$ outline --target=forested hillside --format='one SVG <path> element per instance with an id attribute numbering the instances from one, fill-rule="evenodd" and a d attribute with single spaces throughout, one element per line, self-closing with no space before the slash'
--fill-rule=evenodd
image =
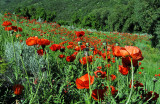
<path id="1" fill-rule="evenodd" d="M 160 47 L 159 43 L 160 37 L 160 0 L 22 0 L 24 1 L 18 0 L 6 0 L 2 1 L 2 0 L 0 2 L 0 8 L 2 13 L 7 12 L 15 13 L 22 16 L 29 17 L 29 19 L 38 19 L 39 17 L 45 20 L 59 23 L 61 25 L 75 25 L 82 28 L 91 28 L 99 30 L 108 31 L 112 31 L 136 33 L 145 33 L 152 34 L 153 36 L 152 42 L 153 46 Z"/>

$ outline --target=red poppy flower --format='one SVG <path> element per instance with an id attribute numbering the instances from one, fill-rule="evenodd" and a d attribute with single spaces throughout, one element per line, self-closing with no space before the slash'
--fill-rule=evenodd
<path id="1" fill-rule="evenodd" d="M 100 101 L 104 100 L 104 96 L 105 90 L 103 89 L 96 89 L 92 91 L 92 95 L 91 95 L 93 99 L 98 100 L 99 97 L 99 101 Z"/>
<path id="2" fill-rule="evenodd" d="M 61 46 L 60 50 L 61 52 L 65 52 L 65 47 L 63 46 Z"/>
<path id="3" fill-rule="evenodd" d="M 125 46 L 125 48 L 129 53 L 133 60 L 138 60 L 139 61 L 143 60 L 142 52 L 141 51 L 138 47 L 132 46 Z"/>
<path id="4" fill-rule="evenodd" d="M 80 51 L 80 47 L 82 51 L 85 47 L 86 49 L 86 46 L 84 45 L 79 46 L 81 47 L 77 46 L 76 46 L 74 50 L 76 51 Z"/>
<path id="5" fill-rule="evenodd" d="M 81 37 L 84 36 L 85 32 L 83 31 L 77 31 L 76 34 L 77 37 Z"/>
<path id="6" fill-rule="evenodd" d="M 92 56 L 87 56 L 87 59 L 86 58 L 86 57 L 81 57 L 83 58 L 79 60 L 80 63 L 84 65 L 87 64 L 87 61 L 90 62 L 92 62 Z"/>
<path id="7" fill-rule="evenodd" d="M 76 51 L 80 51 L 80 47 L 78 46 L 76 46 L 74 50 Z"/>
<path id="8" fill-rule="evenodd" d="M 12 29 L 12 27 L 5 27 L 4 30 L 7 31 L 11 31 Z"/>
<path id="9" fill-rule="evenodd" d="M 76 56 L 78 53 L 77 51 L 72 54 L 72 55 Z"/>
<path id="10" fill-rule="evenodd" d="M 43 49 L 38 49 L 40 50 L 37 50 L 38 55 L 42 56 L 44 54 Z M 46 52 L 45 53 L 46 55 Z"/>
<path id="11" fill-rule="evenodd" d="M 9 21 L 4 21 L 2 25 L 3 26 L 9 26 L 13 24 Z"/>
<path id="12" fill-rule="evenodd" d="M 122 62 L 123 66 L 127 67 L 128 65 L 130 68 L 131 64 L 131 57 L 124 57 L 126 58 L 122 58 Z M 134 67 L 138 65 L 138 60 L 136 60 L 132 59 L 132 62 Z"/>
<path id="13" fill-rule="evenodd" d="M 102 66 L 98 66 L 97 68 L 98 70 L 102 69 Z"/>
<path id="14" fill-rule="evenodd" d="M 21 95 L 22 93 L 23 88 L 24 90 L 24 86 L 19 84 L 17 84 L 13 86 L 13 90 L 15 95 Z"/>
<path id="15" fill-rule="evenodd" d="M 81 45 L 81 50 L 82 50 L 87 47 L 85 45 Z"/>
<path id="16" fill-rule="evenodd" d="M 60 49 L 62 47 L 58 44 L 54 44 L 52 45 L 50 46 L 52 47 L 49 47 L 52 51 L 56 51 Z"/>
<path id="17" fill-rule="evenodd" d="M 96 55 L 99 51 L 99 49 L 98 51 L 96 47 L 93 51 L 93 54 Z"/>
<path id="18" fill-rule="evenodd" d="M 50 45 L 50 41 L 47 39 L 38 39 L 37 43 L 42 46 L 49 45 Z"/>
<path id="19" fill-rule="evenodd" d="M 90 76 L 90 74 L 89 76 L 88 78 L 88 73 L 84 75 L 79 78 L 76 79 L 76 83 L 77 89 L 85 89 L 83 88 L 89 89 L 89 77 L 90 77 L 90 85 L 92 85 L 94 81 L 94 76 Z"/>
<path id="20" fill-rule="evenodd" d="M 113 56 L 118 57 L 126 57 L 130 55 L 128 51 L 124 48 L 119 46 L 114 46 L 112 47 L 113 55 Z"/>
<path id="21" fill-rule="evenodd" d="M 110 75 L 112 81 L 114 81 L 116 79 L 116 75 L 112 75 L 114 74 Z"/>
<path id="22" fill-rule="evenodd" d="M 17 26 L 11 26 L 12 30 L 15 32 L 19 31 L 18 30 Z"/>
<path id="23" fill-rule="evenodd" d="M 112 95 L 114 95 L 119 91 L 117 90 L 116 90 L 114 86 L 110 86 Z M 105 88 L 105 90 L 107 90 L 106 96 L 109 90 L 107 85 Z"/>
<path id="24" fill-rule="evenodd" d="M 22 28 L 20 27 L 18 27 L 18 31 L 21 32 L 22 30 Z"/>
<path id="25" fill-rule="evenodd" d="M 77 58 L 73 55 L 69 56 L 67 56 L 66 59 L 66 61 L 71 62 L 72 62 Z"/>
<path id="26" fill-rule="evenodd" d="M 140 87 L 144 87 L 144 85 L 138 81 L 135 82 L 136 81 L 132 81 L 136 83 L 134 83 L 133 87 L 136 88 Z M 132 80 L 131 81 L 129 87 L 130 88 L 131 88 Z"/>
<path id="27" fill-rule="evenodd" d="M 62 54 L 57 57 L 61 58 L 64 58 L 66 56 Z"/>
<path id="28" fill-rule="evenodd" d="M 73 45 L 73 42 L 68 42 L 69 45 Z"/>
<path id="29" fill-rule="evenodd" d="M 68 45 L 67 48 L 69 49 L 73 49 L 73 45 Z"/>
<path id="30" fill-rule="evenodd" d="M 129 67 L 124 67 L 123 65 L 119 65 L 119 72 L 124 75 L 127 75 L 129 70 L 130 70 Z"/>
<path id="31" fill-rule="evenodd" d="M 94 72 L 94 73 L 96 77 L 105 78 L 106 76 L 106 72 L 100 71 L 102 70 L 98 70 Z"/>
<path id="32" fill-rule="evenodd" d="M 16 37 L 17 38 L 23 36 L 21 34 L 17 34 Z"/>
<path id="33" fill-rule="evenodd" d="M 37 43 L 38 39 L 38 37 L 36 36 L 32 37 L 29 37 L 26 41 L 26 45 L 30 46 L 39 44 Z"/>
<path id="34" fill-rule="evenodd" d="M 152 97 L 151 101 L 154 101 L 158 99 L 159 97 L 159 93 L 158 95 L 155 91 L 154 94 L 153 93 L 153 91 L 151 91 L 146 94 L 141 97 L 143 98 L 144 96 L 145 101 L 149 100 L 152 96 L 152 93 L 153 95 L 153 99 Z"/>

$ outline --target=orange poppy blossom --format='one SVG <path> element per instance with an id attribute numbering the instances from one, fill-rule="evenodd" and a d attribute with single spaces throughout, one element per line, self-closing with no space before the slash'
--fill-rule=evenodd
<path id="1" fill-rule="evenodd" d="M 52 45 L 50 46 L 52 47 L 48 47 L 53 51 L 56 51 L 61 49 L 61 46 L 58 44 L 54 44 Z"/>
<path id="2" fill-rule="evenodd" d="M 11 26 L 13 24 L 9 21 L 4 21 L 2 25 L 3 26 L 7 27 L 5 26 Z"/>
<path id="3" fill-rule="evenodd" d="M 127 75 L 130 69 L 129 67 L 124 67 L 123 65 L 119 65 L 119 72 L 124 75 Z"/>
<path id="4" fill-rule="evenodd" d="M 132 46 L 125 46 L 125 48 L 129 53 L 133 60 L 138 60 L 139 61 L 143 60 L 144 56 L 143 58 L 141 50 L 137 47 L 133 46 Z"/>
<path id="5" fill-rule="evenodd" d="M 23 88 L 24 90 L 24 86 L 20 84 L 17 84 L 13 86 L 13 90 L 15 95 L 21 95 L 22 93 Z"/>
<path id="6" fill-rule="evenodd" d="M 125 49 L 129 52 L 130 56 L 131 57 L 128 57 L 122 58 L 122 62 L 123 66 L 131 66 L 131 59 L 132 57 L 133 66 L 135 66 L 133 67 L 138 66 L 138 61 L 144 60 L 143 59 L 142 52 L 141 51 L 138 47 L 132 46 L 125 46 Z"/>
<path id="7" fill-rule="evenodd" d="M 112 52 L 113 56 L 118 57 L 125 57 L 130 56 L 129 52 L 124 48 L 119 46 L 113 46 L 112 48 L 113 54 Z"/>
<path id="8" fill-rule="evenodd" d="M 102 79 L 106 77 L 106 72 L 100 71 L 102 70 L 98 70 L 94 72 L 95 76 L 98 77 L 102 78 Z"/>
<path id="9" fill-rule="evenodd" d="M 26 45 L 31 46 L 39 44 L 37 43 L 38 39 L 38 37 L 37 36 L 33 36 L 35 37 L 31 37 L 27 38 L 26 43 Z"/>
<path id="10" fill-rule="evenodd" d="M 92 85 L 94 81 L 94 76 L 89 75 L 89 77 L 88 78 L 88 73 L 84 75 L 79 78 L 76 79 L 76 83 L 77 89 L 85 89 L 83 88 L 88 89 L 89 89 L 89 78 L 90 76 L 90 85 Z"/>
<path id="11" fill-rule="evenodd" d="M 92 56 L 87 56 L 87 59 L 86 58 L 86 57 L 82 57 L 82 59 L 79 59 L 79 62 L 84 65 L 87 64 L 87 61 L 90 62 L 88 63 L 92 62 Z"/>
<path id="12" fill-rule="evenodd" d="M 50 41 L 47 39 L 45 39 L 41 38 L 43 39 L 38 39 L 37 43 L 42 46 L 50 45 Z"/>
<path id="13" fill-rule="evenodd" d="M 45 39 L 41 38 L 43 39 L 38 39 L 37 42 L 40 46 L 42 46 L 44 52 L 44 47 L 45 49 L 46 45 L 50 45 L 50 41 L 47 39 Z"/>

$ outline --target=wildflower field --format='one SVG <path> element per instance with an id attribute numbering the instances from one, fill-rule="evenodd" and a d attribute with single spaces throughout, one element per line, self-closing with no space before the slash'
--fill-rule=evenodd
<path id="1" fill-rule="evenodd" d="M 35 19 L 31 20 L 8 13 L 0 16 L 0 83 L 0 103 L 5 104 L 72 104 L 160 104 L 160 100 L 159 96 L 160 92 L 160 59 L 159 50 L 151 47 L 150 35 L 146 34 L 135 34 L 127 33 L 94 31 L 85 29 L 81 29 L 65 26 L 61 26 L 56 23 L 52 23 L 37 21 Z"/>

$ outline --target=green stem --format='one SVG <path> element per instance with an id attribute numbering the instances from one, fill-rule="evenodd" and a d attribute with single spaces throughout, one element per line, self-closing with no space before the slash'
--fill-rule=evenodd
<path id="1" fill-rule="evenodd" d="M 29 86 L 29 88 L 31 88 L 28 75 L 23 61 L 22 56 L 20 56 L 24 70 L 25 70 L 26 75 Z M 32 95 L 32 91 L 31 89 L 31 93 Z"/>
<path id="2" fill-rule="evenodd" d="M 115 98 L 119 95 L 119 58 L 116 57 L 117 69 L 117 73 L 118 85 L 118 92 Z"/>
<path id="3" fill-rule="evenodd" d="M 131 83 L 131 89 L 130 94 L 126 103 L 127 104 L 128 104 L 131 98 L 133 87 L 133 77 L 134 71 L 133 70 L 133 66 L 132 57 L 131 60 L 131 64 L 132 76 L 132 83 L 131 81 L 132 85 Z"/>
<path id="4" fill-rule="evenodd" d="M 89 67 L 87 57 L 86 55 L 87 67 L 88 74 L 89 80 L 89 88 L 90 94 L 89 101 L 91 98 L 92 90 L 90 86 L 90 80 Z"/>
<path id="5" fill-rule="evenodd" d="M 32 104 L 32 102 L 35 98 L 37 94 L 41 83 L 44 77 L 44 74 L 41 79 L 39 85 L 38 83 L 38 88 L 37 89 L 34 97 L 32 97 L 29 104 Z"/>

